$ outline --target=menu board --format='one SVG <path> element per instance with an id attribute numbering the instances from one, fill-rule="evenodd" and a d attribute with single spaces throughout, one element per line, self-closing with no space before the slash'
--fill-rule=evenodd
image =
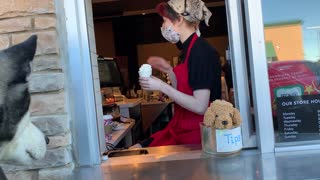
<path id="1" fill-rule="evenodd" d="M 277 112 L 279 131 L 278 141 L 281 142 L 305 141 L 308 140 L 320 140 L 320 95 L 302 95 L 304 96 L 281 97 L 277 99 Z"/>

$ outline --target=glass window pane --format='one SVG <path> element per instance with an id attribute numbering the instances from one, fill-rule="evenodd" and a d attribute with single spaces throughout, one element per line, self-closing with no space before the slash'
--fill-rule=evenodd
<path id="1" fill-rule="evenodd" d="M 274 127 L 275 127 L 276 146 L 284 146 L 304 144 L 315 144 L 320 143 L 320 21 L 319 0 L 310 0 L 306 1 L 298 0 L 262 0 L 265 40 L 268 68 Z"/>

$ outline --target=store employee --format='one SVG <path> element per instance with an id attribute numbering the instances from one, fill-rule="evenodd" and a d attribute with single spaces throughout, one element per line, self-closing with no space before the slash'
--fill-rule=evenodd
<path id="1" fill-rule="evenodd" d="M 163 19 L 163 23 L 161 29 L 162 34 L 165 39 L 172 43 L 182 42 L 182 54 L 180 57 L 180 63 L 174 68 L 169 65 L 166 60 L 160 57 L 151 57 L 146 61 L 155 68 L 169 75 L 172 87 L 156 77 L 146 78 L 140 78 L 139 81 L 143 90 L 158 90 L 167 95 L 175 102 L 174 115 L 165 129 L 154 134 L 149 138 L 132 147 L 139 147 L 187 144 L 201 144 L 200 129 L 199 123 L 203 121 L 203 116 L 210 102 L 221 97 L 221 67 L 217 51 L 205 40 L 199 36 L 199 23 L 203 20 L 208 24 L 211 13 L 202 0 L 171 0 L 166 3 L 161 3 L 157 5 L 156 9 Z"/>

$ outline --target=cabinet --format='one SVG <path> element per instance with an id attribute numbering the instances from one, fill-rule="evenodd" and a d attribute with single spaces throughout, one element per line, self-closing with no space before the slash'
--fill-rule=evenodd
<path id="1" fill-rule="evenodd" d="M 117 104 L 119 107 L 120 111 L 120 115 L 124 117 L 130 118 L 135 120 L 135 123 L 131 131 L 132 140 L 132 144 L 136 144 L 138 141 L 143 139 L 142 123 L 141 108 L 141 103 L 142 99 L 140 98 L 136 98 L 138 99 L 127 99 L 123 101 L 119 102 L 117 102 Z"/>

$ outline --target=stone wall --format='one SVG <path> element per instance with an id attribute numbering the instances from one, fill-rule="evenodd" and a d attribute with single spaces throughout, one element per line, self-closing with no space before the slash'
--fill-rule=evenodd
<path id="1" fill-rule="evenodd" d="M 65 87 L 65 71 L 63 67 L 63 59 L 59 52 L 59 31 L 57 28 L 57 19 L 55 11 L 55 0 L 12 0 L 8 1 L 2 0 L 0 8 L 0 49 L 3 49 L 23 41 L 28 38 L 31 34 L 37 34 L 38 38 L 36 55 L 32 64 L 32 73 L 30 77 L 30 92 L 32 93 L 30 109 L 33 123 L 38 127 L 51 139 L 45 159 L 40 160 L 29 166 L 21 166 L 1 165 L 6 172 L 9 179 L 22 179 L 27 180 L 35 178 L 44 179 L 61 179 L 63 175 L 70 174 L 74 166 L 71 150 L 72 139 L 70 131 L 70 121 L 67 110 Z"/>

